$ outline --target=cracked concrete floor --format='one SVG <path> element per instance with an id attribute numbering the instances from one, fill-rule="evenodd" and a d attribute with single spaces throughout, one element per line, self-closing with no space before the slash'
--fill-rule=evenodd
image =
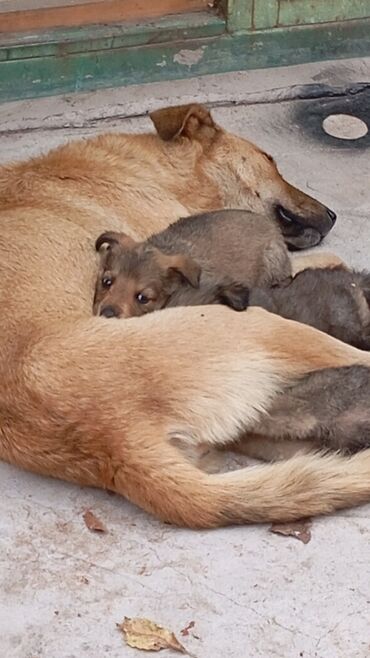
<path id="1" fill-rule="evenodd" d="M 197 658 L 364 658 L 370 656 L 370 505 L 314 521 L 310 544 L 271 534 L 265 526 L 231 528 L 208 532 L 192 532 L 163 525 L 118 497 L 25 473 L 0 463 L 0 654 L 9 658 L 115 658 L 135 656 L 135 650 L 126 647 L 115 625 L 126 616 L 145 616 L 172 629 Z M 231 130 L 251 138 L 274 155 L 288 180 L 311 192 L 338 212 L 338 223 L 324 244 L 358 267 L 369 267 L 368 248 L 370 237 L 370 171 L 369 136 L 352 143 L 326 137 L 320 128 L 323 116 L 329 113 L 354 113 L 365 120 L 370 111 L 369 95 L 370 59 L 333 62 L 279 69 L 213 76 L 207 78 L 0 105 L 1 161 L 27 157 L 72 138 L 110 130 L 143 130 L 150 127 L 145 112 L 150 108 L 194 100 L 211 102 L 217 120 Z M 91 534 L 85 526 L 81 515 L 87 507 L 97 514 L 109 528 L 106 535 Z M 180 631 L 194 620 L 194 628 L 182 639 Z"/>

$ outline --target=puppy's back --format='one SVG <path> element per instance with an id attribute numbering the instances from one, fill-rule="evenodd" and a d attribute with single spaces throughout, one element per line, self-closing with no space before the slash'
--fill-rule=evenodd
<path id="1" fill-rule="evenodd" d="M 369 308 L 370 294 L 370 273 L 351 271 L 339 266 L 334 268 L 322 269 L 306 269 L 301 272 L 286 286 L 280 286 L 270 289 L 256 289 L 251 291 L 249 300 L 251 305 L 257 305 L 288 319 L 295 320 L 314 327 L 339 339 L 362 349 L 370 349 L 370 312 Z"/>
<path id="2" fill-rule="evenodd" d="M 149 239 L 152 244 L 166 253 L 186 252 L 203 267 L 202 268 L 212 275 L 218 276 L 223 275 L 249 286 L 260 285 L 271 285 L 291 275 L 291 265 L 287 249 L 279 227 L 272 221 L 261 215 L 242 210 L 229 209 L 206 213 L 183 218 L 172 224 L 162 232 Z"/>
<path id="3" fill-rule="evenodd" d="M 319 448 L 327 447 L 331 449 L 352 453 L 370 447 L 370 410 L 368 400 L 368 394 L 370 383 L 370 369 L 364 366 L 351 366 L 325 369 L 309 373 L 291 386 L 286 387 L 283 395 L 277 396 L 267 416 L 263 417 L 258 427 L 258 432 L 264 435 L 282 439 L 307 439 L 316 443 Z"/>

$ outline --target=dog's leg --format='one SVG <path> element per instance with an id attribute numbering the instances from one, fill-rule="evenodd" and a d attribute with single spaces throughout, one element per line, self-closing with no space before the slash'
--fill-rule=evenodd
<path id="1" fill-rule="evenodd" d="M 207 444 L 189 444 L 189 442 L 180 438 L 176 438 L 171 440 L 172 445 L 182 452 L 187 461 L 197 468 L 207 473 L 215 473 L 219 471 L 224 463 L 224 456 L 223 452 Z"/>
<path id="2" fill-rule="evenodd" d="M 253 458 L 269 462 L 273 462 L 288 459 L 298 454 L 308 454 L 317 451 L 317 446 L 313 441 L 296 439 L 286 440 L 281 440 L 266 436 L 254 434 L 251 433 L 231 445 L 230 449 L 240 454 Z"/>
<path id="3" fill-rule="evenodd" d="M 295 254 L 291 255 L 292 269 L 292 275 L 293 277 L 300 272 L 309 268 L 327 268 L 342 267 L 346 269 L 349 269 L 348 265 L 339 257 L 333 253 L 327 252 L 314 252 L 303 255 Z"/>

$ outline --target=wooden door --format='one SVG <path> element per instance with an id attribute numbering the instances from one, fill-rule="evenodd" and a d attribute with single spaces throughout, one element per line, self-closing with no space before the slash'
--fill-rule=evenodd
<path id="1" fill-rule="evenodd" d="M 204 10 L 207 6 L 207 0 L 144 0 L 7 0 L 0 0 L 0 33 L 44 30 L 56 27 L 67 27 L 118 22 L 142 20 L 170 15 Z"/>

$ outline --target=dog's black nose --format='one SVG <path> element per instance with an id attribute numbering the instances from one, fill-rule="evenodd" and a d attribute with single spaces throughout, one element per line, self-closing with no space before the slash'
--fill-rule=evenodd
<path id="1" fill-rule="evenodd" d="M 337 216 L 335 212 L 330 209 L 327 209 L 327 213 L 329 217 L 332 222 L 333 227 L 336 221 L 337 217 Z"/>
<path id="2" fill-rule="evenodd" d="M 118 311 L 115 307 L 111 306 L 105 306 L 107 307 L 103 307 L 100 311 L 100 316 L 103 316 L 107 318 L 119 317 L 119 313 Z"/>

